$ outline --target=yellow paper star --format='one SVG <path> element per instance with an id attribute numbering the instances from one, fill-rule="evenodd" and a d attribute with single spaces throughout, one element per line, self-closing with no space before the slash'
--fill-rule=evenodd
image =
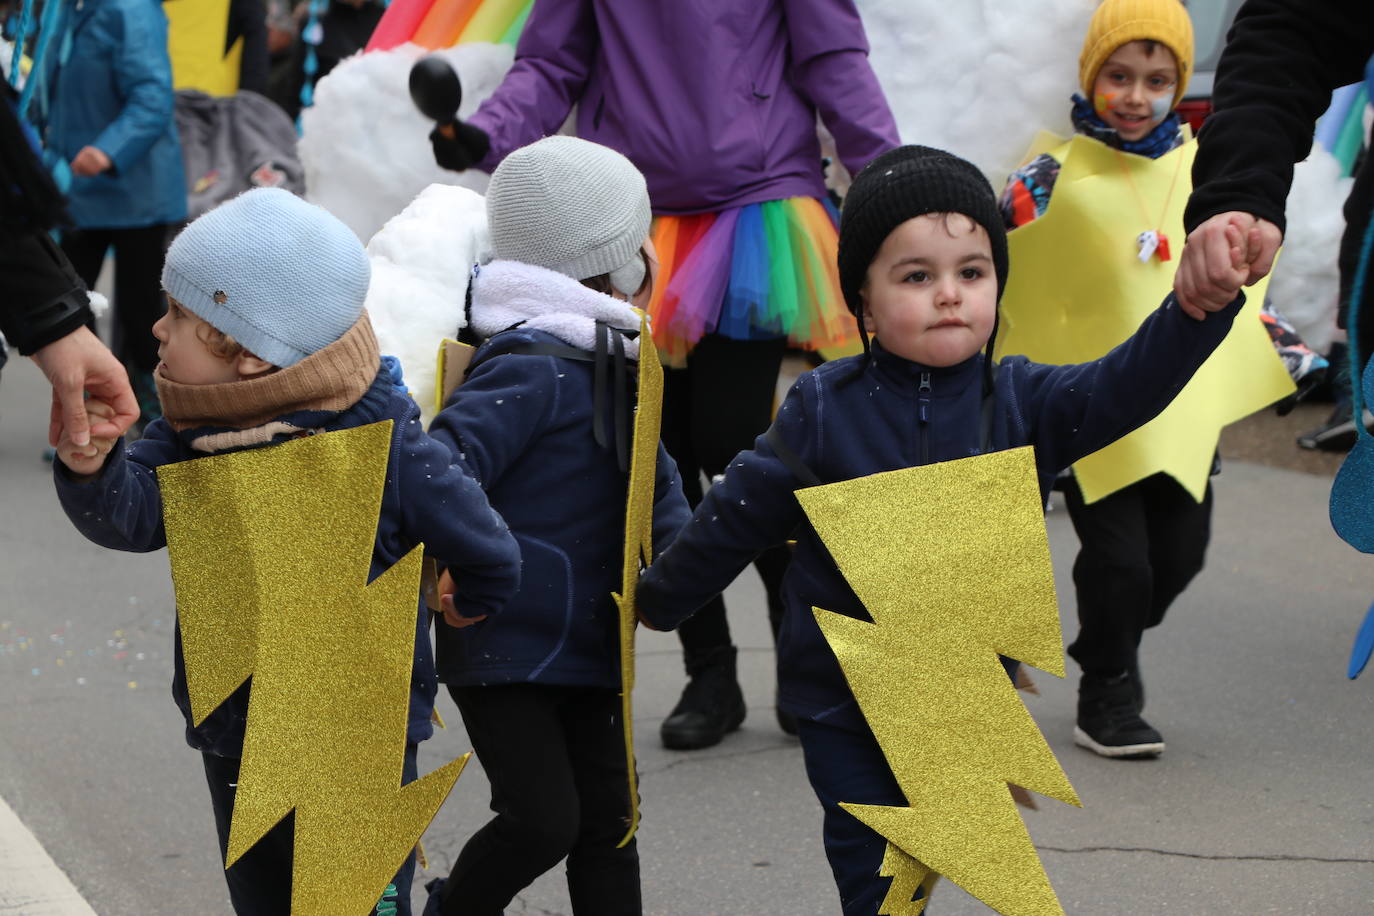
<path id="1" fill-rule="evenodd" d="M 251 674 L 252 689 L 226 868 L 291 811 L 296 811 L 292 903 L 293 916 L 368 914 L 443 802 L 466 762 L 465 756 L 404 787 L 400 785 L 405 748 L 422 549 L 417 547 L 369 584 L 369 574 L 391 443 L 391 420 L 263 448 L 166 465 L 158 469 L 193 715 L 199 723 Z"/>
<path id="2" fill-rule="evenodd" d="M 1009 792 L 1010 782 L 1074 805 L 1079 800 L 1000 664 L 999 653 L 1063 677 L 1062 645 L 1052 572 L 1031 449 L 1024 448 L 881 474 L 800 491 L 797 496 L 816 530 L 874 622 L 815 609 L 817 619 L 910 807 L 843 806 L 921 865 L 943 875 L 1006 916 L 1056 916 L 1062 912 Z"/>
<path id="3" fill-rule="evenodd" d="M 1078 136 L 1050 153 L 1062 163 L 1047 212 L 1037 220 L 1008 234 L 1011 269 L 1002 307 L 997 355 L 1020 354 L 1045 363 L 1076 363 L 1098 358 L 1131 335 L 1169 292 L 1185 236 L 1181 217 L 1190 189 L 1195 140 L 1157 159 L 1122 153 L 1092 139 Z M 1258 316 L 1267 282 L 1246 289 L 1247 302 L 1226 339 L 1168 408 L 1147 425 L 1076 464 L 1073 468 L 1088 503 L 1159 472 L 1170 474 L 1199 502 L 1203 498 L 1221 428 L 1290 394 L 1295 389 Z M 1174 260 L 1139 262 L 1137 236 L 1144 230 L 1164 230 Z"/>

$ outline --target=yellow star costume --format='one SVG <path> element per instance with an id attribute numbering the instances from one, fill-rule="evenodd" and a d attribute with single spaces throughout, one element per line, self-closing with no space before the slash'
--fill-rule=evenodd
<path id="1" fill-rule="evenodd" d="M 1008 790 L 1009 782 L 1077 806 L 1079 800 L 999 661 L 999 653 L 1063 677 L 1064 669 L 1057 604 L 1032 449 L 1022 448 L 906 469 L 798 491 L 798 500 L 873 623 L 815 608 L 817 620 L 910 807 L 842 806 L 890 842 L 881 873 L 895 878 L 880 912 L 897 916 L 921 913 L 925 901 L 909 902 L 918 883 L 928 890 L 935 874 L 943 875 L 1006 916 L 1062 916 L 1062 911 Z"/>
<path id="2" fill-rule="evenodd" d="M 660 430 L 663 384 L 663 372 L 655 346 L 641 346 L 639 353 L 637 395 L 627 493 L 621 593 L 612 593 L 619 612 L 619 636 L 622 709 L 630 804 L 627 832 L 618 845 L 623 846 L 635 835 L 639 821 L 639 799 L 633 739 L 632 694 L 635 677 L 634 641 L 638 620 L 635 608 L 635 591 L 641 572 L 652 559 L 652 532 L 657 453 Z M 471 346 L 449 339 L 440 344 L 435 411 L 439 412 L 462 379 L 476 349 Z M 651 341 L 647 318 L 641 313 L 640 340 Z"/>
<path id="3" fill-rule="evenodd" d="M 468 756 L 401 787 L 421 560 L 419 546 L 369 584 L 368 580 L 390 448 L 391 420 L 258 449 L 159 466 L 158 473 L 193 716 L 198 725 L 251 675 L 253 683 L 225 867 L 230 866 L 289 812 L 296 811 L 291 913 L 295 916 L 360 916 L 370 912 L 450 791 Z"/>
<path id="4" fill-rule="evenodd" d="M 1011 272 L 1002 305 L 997 355 L 1023 354 L 1036 361 L 1055 364 L 1084 362 L 1100 357 L 1130 336 L 1169 293 L 1184 237 L 1182 213 L 1191 188 L 1190 174 L 1197 141 L 1189 142 L 1157 159 L 1119 152 L 1094 139 L 1078 135 L 1050 153 L 1062 166 L 1046 211 L 1040 218 L 1008 234 Z M 1199 502 L 1203 497 L 1221 428 L 1290 394 L 1295 389 L 1258 317 L 1267 281 L 1246 290 L 1247 301 L 1228 336 L 1169 407 L 1153 421 L 1073 466 L 1086 502 L 1091 503 L 1160 471 L 1171 475 Z M 1172 241 L 1174 260 L 1139 259 L 1138 237 L 1146 230 L 1162 230 Z"/>

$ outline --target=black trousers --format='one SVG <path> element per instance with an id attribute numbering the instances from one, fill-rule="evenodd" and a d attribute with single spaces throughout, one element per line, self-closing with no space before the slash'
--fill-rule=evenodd
<path id="1" fill-rule="evenodd" d="M 638 916 L 642 912 L 637 840 L 616 848 L 628 828 L 630 811 L 620 694 L 616 689 L 522 684 L 448 688 L 463 717 L 471 743 L 491 783 L 494 817 L 467 842 L 456 861 L 443 892 L 444 916 L 499 916 L 517 893 L 564 859 L 572 911 L 577 916 Z"/>
<path id="2" fill-rule="evenodd" d="M 1112 676 L 1136 667 L 1138 647 L 1144 630 L 1159 625 L 1170 605 L 1202 568 L 1210 535 L 1212 491 L 1209 483 L 1203 501 L 1199 504 L 1175 480 L 1159 473 L 1087 505 L 1075 479 L 1065 489 L 1068 511 L 1081 545 L 1073 570 L 1081 632 L 1067 650 L 1088 675 Z"/>
<path id="3" fill-rule="evenodd" d="M 163 263 L 173 225 L 161 224 L 147 227 L 119 229 L 93 229 L 71 230 L 64 233 L 60 246 L 87 288 L 94 288 L 107 250 L 113 246 L 115 258 L 113 312 L 113 338 L 110 349 L 133 372 L 152 373 L 158 363 L 156 339 L 152 336 L 151 326 L 167 311 L 160 281 Z"/>
<path id="4" fill-rule="evenodd" d="M 294 841 L 294 811 L 270 830 L 225 872 L 232 905 L 237 916 L 290 916 Z M 222 862 L 227 850 L 231 820 L 241 760 L 202 753 L 202 757 L 213 806 Z M 413 850 L 379 901 L 378 911 L 408 916 L 412 913 L 410 902 L 416 859 Z M 418 745 L 407 743 L 402 775 L 402 785 L 416 780 Z"/>
<path id="5" fill-rule="evenodd" d="M 741 451 L 752 448 L 756 438 L 770 426 L 777 381 L 786 346 L 786 340 L 738 340 L 707 334 L 690 353 L 686 368 L 665 370 L 661 439 L 680 469 L 685 496 L 693 509 L 703 500 L 702 473 L 709 479 L 724 472 L 729 462 Z M 689 654 L 732 645 L 724 601 L 718 595 L 679 627 L 681 645 Z M 779 547 L 763 553 L 755 563 L 766 589 L 771 624 L 775 637 L 781 618 L 780 586 L 791 555 L 787 549 Z"/>
<path id="6" fill-rule="evenodd" d="M 841 803 L 904 807 L 909 803 L 896 780 L 877 741 L 870 732 L 849 730 L 806 719 L 798 720 L 798 731 L 807 775 L 823 810 L 823 845 L 840 897 L 841 912 L 846 916 L 876 916 L 891 885 L 891 879 L 879 874 L 888 841 L 842 807 Z"/>

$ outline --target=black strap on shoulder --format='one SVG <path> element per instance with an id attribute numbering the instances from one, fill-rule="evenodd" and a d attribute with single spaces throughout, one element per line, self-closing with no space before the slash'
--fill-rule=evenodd
<path id="1" fill-rule="evenodd" d="M 595 324 L 593 369 L 594 373 L 593 390 L 594 399 L 593 410 L 595 440 L 598 446 L 604 449 L 611 445 L 605 420 L 607 393 L 608 330 L 605 324 L 599 321 Z"/>
<path id="2" fill-rule="evenodd" d="M 988 454 L 991 448 L 994 411 L 994 397 L 990 391 L 982 398 L 981 409 L 979 454 Z"/>
<path id="3" fill-rule="evenodd" d="M 765 440 L 778 458 L 795 478 L 806 486 L 817 486 L 824 483 L 815 473 L 784 440 L 776 424 L 771 425 L 765 434 Z"/>
<path id="4" fill-rule="evenodd" d="M 623 334 L 612 333 L 613 345 L 614 366 L 612 374 L 614 381 L 614 420 L 615 450 L 621 472 L 629 471 L 630 448 L 628 427 L 630 414 L 626 355 Z"/>
<path id="5" fill-rule="evenodd" d="M 630 386 L 636 380 L 625 350 L 625 337 L 637 337 L 637 332 L 626 331 L 597 321 L 592 353 L 566 344 L 537 341 L 514 343 L 508 346 L 499 346 L 484 354 L 481 362 L 506 354 L 545 356 L 593 363 L 593 434 L 598 447 L 614 450 L 620 470 L 628 472 L 630 459 L 630 425 L 633 409 L 630 399 Z M 475 362 L 467 368 L 469 373 L 479 363 Z"/>

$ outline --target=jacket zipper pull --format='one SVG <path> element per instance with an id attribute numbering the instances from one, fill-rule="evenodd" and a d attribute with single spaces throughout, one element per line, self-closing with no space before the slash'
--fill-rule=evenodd
<path id="1" fill-rule="evenodd" d="M 930 464 L 929 444 L 927 429 L 930 419 L 930 404 L 931 386 L 929 373 L 922 372 L 918 389 L 918 412 L 921 459 L 922 464 Z"/>

